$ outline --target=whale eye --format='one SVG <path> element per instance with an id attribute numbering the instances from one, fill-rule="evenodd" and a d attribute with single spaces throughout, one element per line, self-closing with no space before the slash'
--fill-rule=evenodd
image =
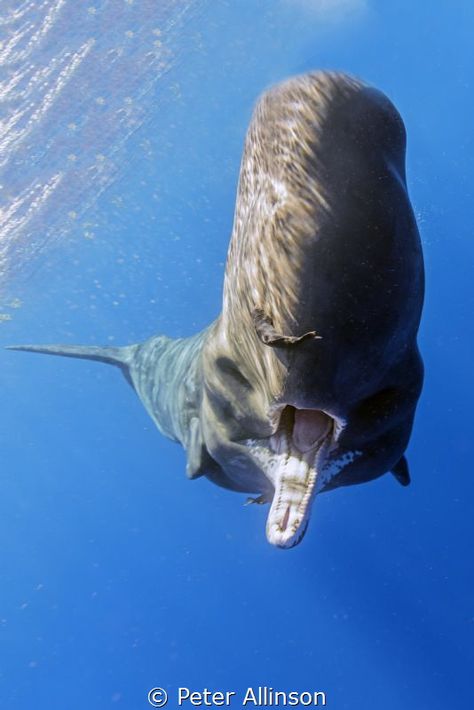
<path id="1" fill-rule="evenodd" d="M 232 359 L 225 357 L 220 357 L 216 359 L 215 365 L 226 378 L 227 383 L 230 387 L 235 386 L 239 388 L 244 388 L 251 391 L 252 387 L 250 383 L 236 366 Z"/>

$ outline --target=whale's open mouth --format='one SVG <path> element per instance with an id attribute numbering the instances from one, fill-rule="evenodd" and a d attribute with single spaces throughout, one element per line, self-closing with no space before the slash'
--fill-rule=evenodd
<path id="1" fill-rule="evenodd" d="M 298 409 L 292 406 L 286 406 L 282 412 L 277 431 L 268 439 L 269 447 L 254 446 L 257 442 L 248 442 L 263 471 L 274 487 L 274 494 L 268 516 L 266 528 L 267 539 L 270 543 L 283 548 L 293 547 L 303 538 L 309 519 L 312 503 L 316 492 L 318 476 L 324 467 L 333 440 L 334 420 L 322 411 L 318 410 Z"/>
<path id="2" fill-rule="evenodd" d="M 308 523 L 311 507 L 315 493 L 317 478 L 325 462 L 332 438 L 333 428 L 333 420 L 326 414 L 318 410 L 305 410 L 287 406 L 282 413 L 278 430 L 270 439 L 270 445 L 276 455 L 271 474 L 275 492 L 268 516 L 266 530 L 267 538 L 270 543 L 286 548 L 296 545 L 303 537 Z"/>

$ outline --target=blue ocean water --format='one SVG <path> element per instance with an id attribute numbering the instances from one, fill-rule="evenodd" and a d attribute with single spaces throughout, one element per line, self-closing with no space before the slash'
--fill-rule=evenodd
<path id="1" fill-rule="evenodd" d="M 470 416 L 472 395 L 473 313 L 471 214 L 474 8 L 470 2 L 411 3 L 406 0 L 282 0 L 190 2 L 40 0 L 22 3 L 11 0 L 2 7 L 0 180 L 0 344 L 35 342 L 126 344 L 160 333 L 186 337 L 208 324 L 219 313 L 224 263 L 231 229 L 242 142 L 255 99 L 266 86 L 293 74 L 317 68 L 342 68 L 384 89 L 400 110 L 408 131 L 408 182 L 425 249 L 427 293 L 420 338 L 427 375 L 409 451 L 412 485 L 403 490 L 390 475 L 363 486 L 338 490 L 316 499 L 310 528 L 302 544 L 289 552 L 273 549 L 264 538 L 266 508 L 241 505 L 246 498 L 217 488 L 206 480 L 186 481 L 183 450 L 159 435 L 136 397 L 115 369 L 91 363 L 0 351 L 2 406 L 0 410 L 0 708 L 10 710 L 146 709 L 149 688 L 163 686 L 175 708 L 177 687 L 243 692 L 249 686 L 268 686 L 285 691 L 324 690 L 330 710 L 467 710 L 473 706 L 473 536 Z"/>

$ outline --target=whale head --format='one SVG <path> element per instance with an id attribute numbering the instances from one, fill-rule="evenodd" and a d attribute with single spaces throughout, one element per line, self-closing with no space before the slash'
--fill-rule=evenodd
<path id="1" fill-rule="evenodd" d="M 234 222 L 225 275 L 223 311 L 203 349 L 202 433 L 208 452 L 221 468 L 210 476 L 219 484 L 256 493 L 271 504 L 267 524 L 267 540 L 280 547 L 292 547 L 300 541 L 307 527 L 315 494 L 331 488 L 369 480 L 395 468 L 402 483 L 408 478 L 401 460 L 409 438 L 422 380 L 422 364 L 415 341 L 423 302 L 423 266 L 419 236 L 405 183 L 405 131 L 401 117 L 385 95 L 346 75 L 324 72 L 294 78 L 268 90 L 258 102 L 245 141 Z"/>

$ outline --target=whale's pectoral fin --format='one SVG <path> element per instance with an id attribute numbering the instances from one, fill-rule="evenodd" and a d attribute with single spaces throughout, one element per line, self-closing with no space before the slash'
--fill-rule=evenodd
<path id="1" fill-rule="evenodd" d="M 262 309 L 255 309 L 252 314 L 254 325 L 258 336 L 263 343 L 271 347 L 288 347 L 309 339 L 322 339 L 315 331 L 310 331 L 300 336 L 283 335 L 276 332 L 270 317 L 268 317 Z"/>
<path id="2" fill-rule="evenodd" d="M 186 474 L 188 478 L 193 479 L 201 476 L 205 474 L 209 456 L 203 441 L 200 423 L 198 417 L 192 417 L 190 421 L 185 446 L 187 458 Z"/>
<path id="3" fill-rule="evenodd" d="M 410 477 L 408 464 L 405 456 L 404 455 L 392 469 L 391 472 L 402 486 L 408 486 L 411 480 Z"/>

